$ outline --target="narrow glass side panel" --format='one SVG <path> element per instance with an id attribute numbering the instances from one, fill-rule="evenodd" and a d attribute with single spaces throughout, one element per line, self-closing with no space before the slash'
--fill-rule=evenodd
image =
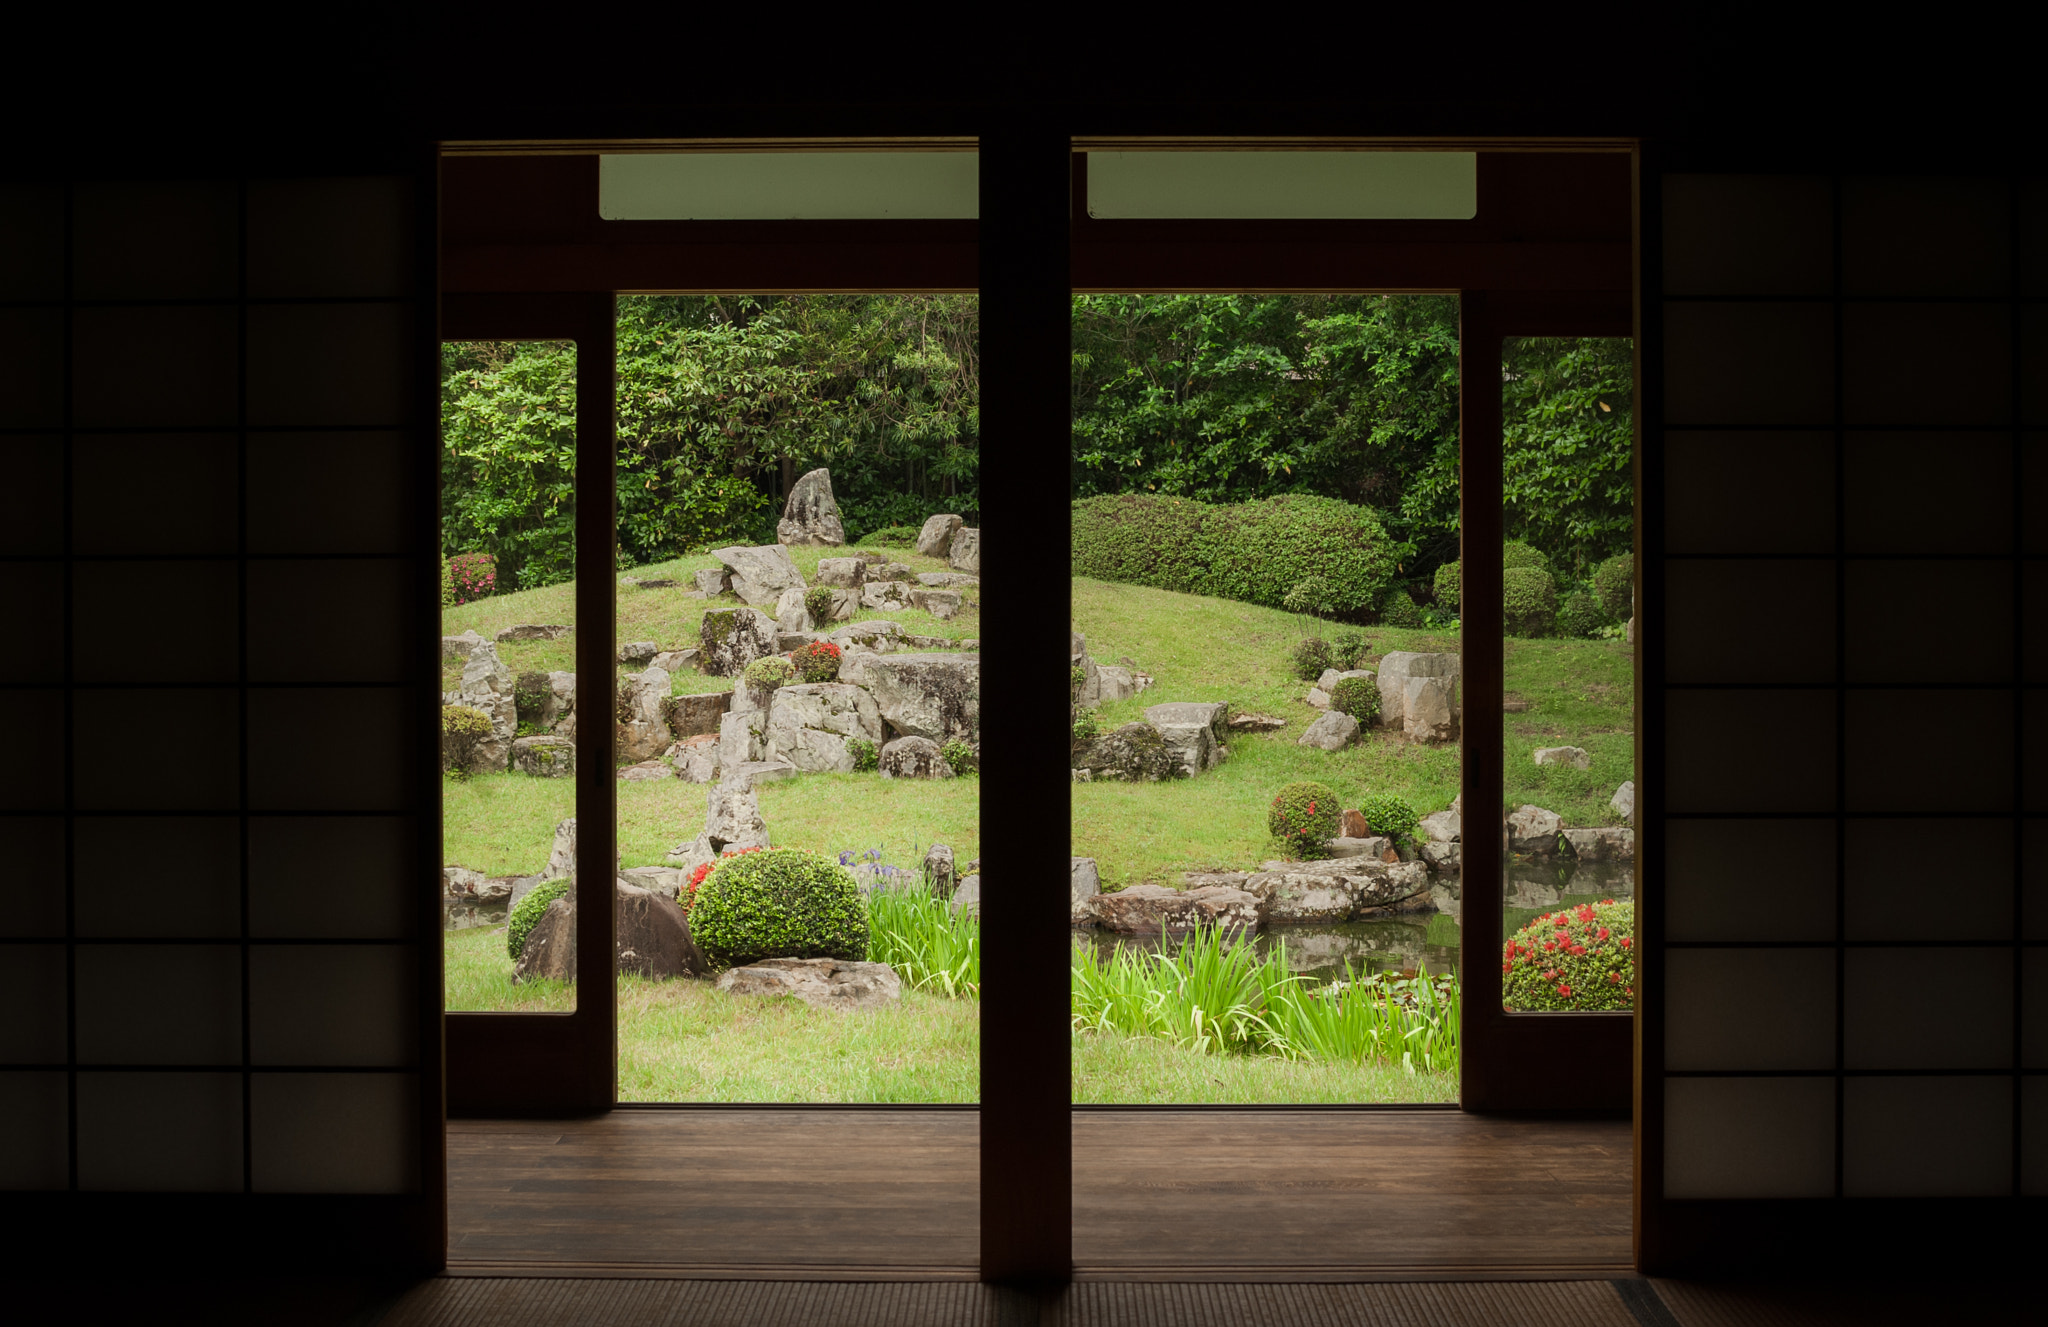
<path id="1" fill-rule="evenodd" d="M 604 155 L 599 157 L 599 212 L 605 220 L 975 219 L 978 215 L 978 153 L 971 151 L 866 152 L 652 153 Z"/>
<path id="2" fill-rule="evenodd" d="M 1459 549 L 1458 300 L 1449 296 L 1089 295 L 1073 300 L 1072 940 L 1073 1100 L 1091 1104 L 1451 1102 L 1459 1093 L 1460 623 L 1435 574 Z"/>
<path id="3" fill-rule="evenodd" d="M 575 899 L 575 567 L 576 346 L 569 342 L 466 342 L 445 344 L 442 365 L 443 805 L 445 1008 L 452 1011 L 566 1013 L 575 1009 L 575 985 L 560 978 L 573 969 L 572 909 Z"/>
<path id="4" fill-rule="evenodd" d="M 616 572 L 618 687 L 618 1097 L 627 1102 L 972 1103 L 979 1090 L 979 711 L 978 301 L 972 296 L 625 297 L 619 305 Z"/>
<path id="5" fill-rule="evenodd" d="M 1146 152 L 1092 152 L 1088 154 L 1088 212 L 1095 219 L 1472 219 L 1477 212 L 1476 153 L 1464 152 L 1329 151 Z"/>
<path id="6" fill-rule="evenodd" d="M 1628 338 L 1509 338 L 1503 346 L 1504 656 L 1504 1006 L 1515 1012 L 1627 1012 L 1633 1008 L 1634 605 L 1633 391 L 1632 346 Z"/>

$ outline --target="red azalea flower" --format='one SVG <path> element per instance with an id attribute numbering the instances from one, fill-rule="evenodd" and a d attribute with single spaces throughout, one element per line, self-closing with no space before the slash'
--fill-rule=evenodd
<path id="1" fill-rule="evenodd" d="M 1609 938 L 1609 928 L 1603 926 L 1598 929 L 1598 938 L 1602 940 Z"/>
<path id="2" fill-rule="evenodd" d="M 1557 988 L 1559 996 L 1569 997 L 1571 994 L 1571 988 L 1566 984 L 1560 983 Z"/>
<path id="3" fill-rule="evenodd" d="M 1631 938 L 1627 937 L 1623 937 L 1620 941 L 1621 946 L 1625 949 L 1631 947 Z"/>

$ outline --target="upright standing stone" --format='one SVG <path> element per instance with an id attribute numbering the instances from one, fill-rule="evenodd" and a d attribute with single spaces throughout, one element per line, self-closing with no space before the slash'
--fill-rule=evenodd
<path id="1" fill-rule="evenodd" d="M 518 722 L 512 671 L 500 660 L 495 643 L 484 642 L 473 648 L 463 671 L 459 703 L 482 711 L 491 719 L 491 734 L 476 745 L 472 769 L 482 772 L 500 772 L 507 769 Z"/>
<path id="2" fill-rule="evenodd" d="M 981 571 L 979 559 L 979 529 L 962 526 L 954 532 L 949 551 L 949 565 L 954 571 L 979 576 Z"/>
<path id="3" fill-rule="evenodd" d="M 920 555 L 938 558 L 949 557 L 955 533 L 965 524 L 958 514 L 939 514 L 929 517 L 923 526 L 916 540 L 916 550 Z"/>
<path id="4" fill-rule="evenodd" d="M 779 627 L 774 619 L 751 606 L 705 612 L 700 625 L 701 656 L 699 666 L 705 674 L 717 676 L 738 676 L 753 660 L 779 652 Z"/>
<path id="5" fill-rule="evenodd" d="M 845 536 L 832 490 L 829 469 L 819 468 L 802 475 L 790 491 L 777 530 L 778 543 L 785 545 L 807 545 L 838 546 L 845 544 Z"/>
<path id="6" fill-rule="evenodd" d="M 1395 651 L 1382 656 L 1377 672 L 1377 683 L 1381 696 L 1380 727 L 1405 729 L 1407 684 L 1411 677 L 1439 677 L 1447 680 L 1445 692 L 1452 724 L 1456 725 L 1461 709 L 1457 696 L 1457 681 L 1461 674 L 1461 656 L 1455 653 L 1426 653 Z"/>

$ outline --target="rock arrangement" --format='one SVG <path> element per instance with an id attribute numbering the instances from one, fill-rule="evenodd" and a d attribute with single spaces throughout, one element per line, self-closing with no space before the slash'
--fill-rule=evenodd
<path id="1" fill-rule="evenodd" d="M 829 470 L 820 467 L 801 476 L 791 488 L 777 527 L 777 541 L 783 545 L 810 545 L 839 546 L 845 544 L 845 536 L 832 488 Z"/>

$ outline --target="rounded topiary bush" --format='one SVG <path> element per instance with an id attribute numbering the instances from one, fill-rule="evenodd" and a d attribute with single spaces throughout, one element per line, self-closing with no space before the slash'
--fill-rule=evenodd
<path id="1" fill-rule="evenodd" d="M 1518 541 L 1508 541 L 1502 545 L 1502 565 L 1504 569 L 1525 568 L 1533 568 L 1548 571 L 1548 564 L 1543 555 L 1531 545 Z"/>
<path id="2" fill-rule="evenodd" d="M 1516 932 L 1503 947 L 1503 1005 L 1517 1011 L 1614 1011 L 1634 1008 L 1633 902 L 1605 900 L 1539 916 Z"/>
<path id="3" fill-rule="evenodd" d="M 1388 794 L 1376 794 L 1364 798 L 1357 809 L 1366 820 L 1374 834 L 1397 838 L 1412 838 L 1420 819 L 1416 810 L 1402 799 Z"/>
<path id="4" fill-rule="evenodd" d="M 1337 836 L 1341 825 L 1341 807 L 1337 795 L 1328 786 L 1312 781 L 1301 781 L 1284 785 L 1275 796 L 1269 809 L 1268 826 L 1273 836 L 1284 841 L 1293 855 L 1304 860 L 1328 856 L 1328 841 Z"/>
<path id="5" fill-rule="evenodd" d="M 797 677 L 796 667 L 788 658 L 778 655 L 755 659 L 742 670 L 741 682 L 756 706 L 765 707 L 773 692 L 784 686 L 793 684 Z"/>
<path id="6" fill-rule="evenodd" d="M 789 660 L 804 683 L 833 682 L 837 677 L 841 661 L 841 650 L 837 645 L 827 641 L 813 641 L 792 652 Z"/>
<path id="7" fill-rule="evenodd" d="M 773 957 L 826 957 L 859 962 L 867 958 L 869 934 L 866 912 L 852 873 L 831 857 L 795 849 L 770 849 L 720 860 L 699 887 L 690 916 L 691 939 L 720 967 L 732 967 Z"/>
<path id="8" fill-rule="evenodd" d="M 516 962 L 520 957 L 528 937 L 552 901 L 569 896 L 573 887 L 573 881 L 565 877 L 542 882 L 529 891 L 510 912 L 507 931 L 507 947 L 510 958 Z"/>
<path id="9" fill-rule="evenodd" d="M 443 768 L 463 779 L 474 770 L 480 745 L 493 734 L 493 725 L 490 716 L 476 707 L 461 705 L 445 705 L 441 711 Z"/>
<path id="10" fill-rule="evenodd" d="M 831 619 L 835 598 L 833 590 L 830 586 L 818 585 L 810 588 L 806 591 L 803 600 L 806 611 L 814 623 L 826 623 Z"/>
<path id="11" fill-rule="evenodd" d="M 1380 621 L 1386 625 L 1399 628 L 1419 628 L 1423 625 L 1422 612 L 1404 588 L 1396 587 L 1387 594 L 1380 610 Z"/>
<path id="12" fill-rule="evenodd" d="M 1305 681 L 1315 681 L 1325 670 L 1334 666 L 1334 652 L 1331 643 L 1319 637 L 1311 636 L 1299 641 L 1290 652 L 1290 664 L 1296 677 Z"/>
<path id="13" fill-rule="evenodd" d="M 1525 638 L 1549 636 L 1554 628 L 1557 599 L 1554 582 L 1549 573 L 1538 567 L 1522 566 L 1506 568 L 1503 573 L 1503 609 L 1505 634 Z"/>
<path id="14" fill-rule="evenodd" d="M 891 526 L 878 529 L 864 536 L 862 542 L 878 544 L 888 547 L 908 548 L 914 547 L 919 533 L 919 528 L 910 526 Z"/>
<path id="15" fill-rule="evenodd" d="M 1570 638 L 1592 638 L 1611 621 L 1594 594 L 1577 590 L 1565 596 L 1559 606 L 1556 617 L 1556 626 L 1559 635 Z"/>
<path id="16" fill-rule="evenodd" d="M 1454 561 L 1442 565 L 1437 569 L 1433 582 L 1433 593 L 1437 604 L 1452 611 L 1458 610 L 1461 596 L 1461 563 Z"/>
<path id="17" fill-rule="evenodd" d="M 1602 607 L 1611 619 L 1621 621 L 1633 615 L 1633 590 L 1634 570 L 1632 554 L 1622 554 L 1603 561 L 1595 568 L 1592 578 L 1593 589 Z"/>
<path id="18" fill-rule="evenodd" d="M 1338 634 L 1331 646 L 1332 666 L 1342 671 L 1351 671 L 1362 666 L 1370 652 L 1370 640 L 1360 631 L 1345 631 Z"/>
<path id="19" fill-rule="evenodd" d="M 1376 679 L 1368 677 L 1349 677 L 1340 679 L 1330 692 L 1330 708 L 1350 716 L 1362 726 L 1370 726 L 1377 721 L 1380 712 L 1381 698 Z"/>

